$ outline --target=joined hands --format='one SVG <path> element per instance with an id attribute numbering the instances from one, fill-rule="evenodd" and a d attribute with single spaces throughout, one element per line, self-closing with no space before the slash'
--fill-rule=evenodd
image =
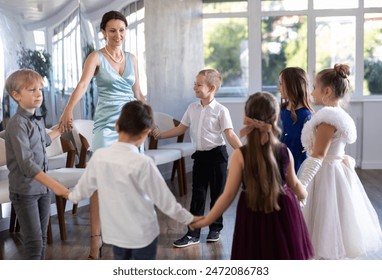
<path id="1" fill-rule="evenodd" d="M 194 218 L 191 224 L 188 225 L 191 230 L 193 230 L 204 227 L 208 225 L 206 221 L 206 217 L 204 216 L 194 216 Z"/>

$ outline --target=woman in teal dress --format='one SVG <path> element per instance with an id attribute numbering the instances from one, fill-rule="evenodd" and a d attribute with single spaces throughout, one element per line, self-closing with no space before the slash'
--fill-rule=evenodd
<path id="1" fill-rule="evenodd" d="M 73 109 L 86 92 L 92 78 L 95 77 L 98 90 L 98 99 L 94 119 L 92 146 L 93 151 L 99 148 L 108 146 L 119 139 L 114 125 L 124 104 L 133 100 L 139 100 L 146 103 L 145 99 L 141 91 L 138 76 L 137 61 L 134 55 L 123 51 L 122 47 L 126 37 L 127 21 L 124 15 L 116 11 L 111 11 L 104 14 L 100 26 L 103 35 L 106 42 L 105 47 L 97 51 L 93 51 L 86 60 L 81 78 L 77 86 L 71 96 L 59 121 L 60 128 L 64 131 L 70 131 L 72 127 L 73 115 Z M 90 200 L 90 212 L 91 234 L 90 251 L 88 259 L 97 259 L 101 257 L 102 241 L 99 215 L 98 194 L 94 193 Z"/>

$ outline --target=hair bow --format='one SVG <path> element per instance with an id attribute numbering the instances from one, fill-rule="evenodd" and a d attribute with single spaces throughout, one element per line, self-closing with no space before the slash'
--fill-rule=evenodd
<path id="1" fill-rule="evenodd" d="M 240 138 L 245 136 L 247 135 L 256 128 L 257 130 L 258 128 L 261 133 L 261 145 L 263 145 L 269 141 L 269 134 L 272 130 L 272 125 L 268 123 L 247 117 L 245 117 L 243 123 L 245 126 L 244 128 L 240 130 Z"/>

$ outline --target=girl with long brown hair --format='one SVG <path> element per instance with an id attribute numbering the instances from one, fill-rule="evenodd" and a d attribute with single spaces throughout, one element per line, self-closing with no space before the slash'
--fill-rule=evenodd
<path id="1" fill-rule="evenodd" d="M 245 145 L 234 151 L 231 158 L 227 181 L 223 192 L 208 215 L 190 226 L 194 228 L 202 227 L 211 223 L 229 207 L 235 198 L 241 186 L 241 192 L 237 207 L 236 220 L 232 248 L 231 259 L 311 259 L 313 252 L 307 229 L 301 211 L 299 201 L 304 201 L 307 194 L 297 177 L 294 170 L 293 158 L 287 147 L 278 140 L 280 132 L 277 123 L 279 112 L 279 105 L 275 97 L 267 92 L 259 92 L 250 96 L 246 102 L 245 109 L 244 127 L 241 131 L 241 136 L 247 136 L 247 141 Z"/>

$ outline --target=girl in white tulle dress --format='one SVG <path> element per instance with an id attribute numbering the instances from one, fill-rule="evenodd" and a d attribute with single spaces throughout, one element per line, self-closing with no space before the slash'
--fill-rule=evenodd
<path id="1" fill-rule="evenodd" d="M 336 64 L 333 69 L 325 69 L 316 75 L 314 90 L 312 94 L 315 100 L 315 105 L 323 106 L 304 127 L 302 131 L 301 141 L 309 156 L 304 162 L 298 175 L 302 183 L 307 187 L 308 195 L 303 213 L 312 241 L 316 259 L 336 259 L 353 258 L 364 255 L 372 251 L 380 249 L 382 244 L 382 234 L 377 214 L 370 202 L 364 189 L 354 169 L 354 159 L 346 155 L 344 150 L 347 143 L 353 143 L 356 139 L 356 128 L 353 120 L 340 106 L 340 100 L 347 94 L 349 87 L 349 66 L 340 64 Z"/>

